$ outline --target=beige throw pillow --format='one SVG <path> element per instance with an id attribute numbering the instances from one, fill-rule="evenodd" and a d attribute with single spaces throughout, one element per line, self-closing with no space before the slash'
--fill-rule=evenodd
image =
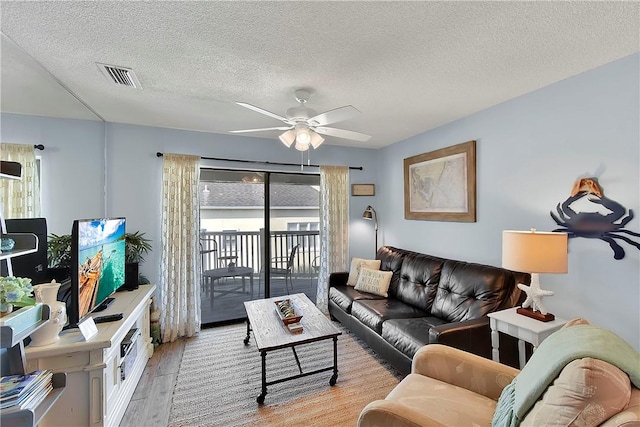
<path id="1" fill-rule="evenodd" d="M 356 290 L 373 294 L 379 295 L 384 297 L 388 297 L 388 293 L 387 293 L 393 272 L 387 271 L 374 270 L 363 267 L 361 270 L 355 289 Z"/>
<path id="2" fill-rule="evenodd" d="M 381 260 L 371 260 L 353 257 L 352 259 L 349 274 L 347 281 L 347 285 L 352 286 L 356 285 L 360 274 L 361 268 L 364 267 L 374 270 L 379 270 L 381 264 Z"/>
<path id="3" fill-rule="evenodd" d="M 629 403 L 631 392 L 630 380 L 627 374 L 611 364 L 598 359 L 588 358 L 574 360 L 566 365 L 554 382 L 545 392 L 543 396 L 526 415 L 520 426 L 527 427 L 533 427 L 545 425 L 583 427 L 598 425 L 619 412 Z"/>

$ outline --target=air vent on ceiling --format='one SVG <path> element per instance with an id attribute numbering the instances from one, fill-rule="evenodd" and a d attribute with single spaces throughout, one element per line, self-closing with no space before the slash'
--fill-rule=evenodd
<path id="1" fill-rule="evenodd" d="M 105 64 L 97 63 L 98 66 L 105 76 L 112 82 L 116 84 L 121 86 L 125 86 L 137 89 L 142 89 L 141 85 L 135 74 L 133 70 L 129 68 Z"/>

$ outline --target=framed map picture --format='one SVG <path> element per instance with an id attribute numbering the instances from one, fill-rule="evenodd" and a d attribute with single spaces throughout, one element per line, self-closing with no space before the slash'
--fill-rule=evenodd
<path id="1" fill-rule="evenodd" d="M 469 222 L 476 222 L 476 141 L 469 141 L 464 143 L 411 157 L 404 159 L 404 193 L 405 219 Z"/>

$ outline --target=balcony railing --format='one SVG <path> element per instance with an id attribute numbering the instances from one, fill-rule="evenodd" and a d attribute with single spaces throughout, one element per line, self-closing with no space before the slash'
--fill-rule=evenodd
<path id="1" fill-rule="evenodd" d="M 203 268 L 208 269 L 225 267 L 232 260 L 237 266 L 250 267 L 256 274 L 264 270 L 264 230 L 258 231 L 202 231 L 200 236 L 203 255 Z M 293 276 L 313 276 L 317 274 L 318 263 L 320 251 L 319 231 L 271 231 L 269 239 L 271 256 L 274 261 L 272 267 L 284 268 L 290 253 L 294 246 L 299 245 L 293 264 Z"/>

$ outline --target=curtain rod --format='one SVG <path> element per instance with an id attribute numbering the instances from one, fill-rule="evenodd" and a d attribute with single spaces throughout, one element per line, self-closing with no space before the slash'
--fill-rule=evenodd
<path id="1" fill-rule="evenodd" d="M 38 145 L 34 145 L 34 149 L 43 150 L 45 149 L 45 146 L 41 144 L 36 144 Z"/>
<path id="2" fill-rule="evenodd" d="M 301 166 L 300 164 L 294 163 L 273 162 L 265 161 L 244 160 L 240 159 L 230 159 L 210 157 L 205 157 L 201 156 L 201 159 L 209 160 L 222 161 L 238 162 L 243 163 L 264 164 L 268 165 L 289 166 Z M 363 170 L 363 167 L 349 166 L 349 169 L 354 170 Z M 309 165 L 302 165 L 305 167 L 315 167 L 319 168 L 320 165 L 311 164 Z M 158 157 L 162 157 L 163 153 L 157 151 L 156 156 Z"/>

